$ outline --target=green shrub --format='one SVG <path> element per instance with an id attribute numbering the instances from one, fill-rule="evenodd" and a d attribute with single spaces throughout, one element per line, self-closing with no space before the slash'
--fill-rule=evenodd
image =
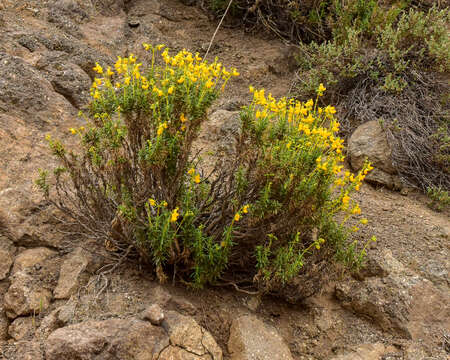
<path id="1" fill-rule="evenodd" d="M 448 136 L 448 129 L 441 124 L 448 122 L 448 101 L 443 100 L 442 95 L 449 94 L 449 85 L 445 78 L 450 70 L 450 39 L 448 35 L 449 11 L 432 8 L 427 12 L 412 9 L 399 13 L 395 7 L 391 20 L 379 25 L 369 33 L 363 31 L 361 26 L 356 27 L 348 27 L 332 40 L 322 43 L 300 44 L 300 53 L 298 58 L 301 75 L 296 88 L 297 97 L 310 96 L 321 82 L 329 88 L 329 100 L 338 104 L 344 115 L 341 120 L 343 127 L 342 135 L 347 136 L 362 122 L 379 118 L 387 125 L 388 137 L 394 150 L 394 158 L 404 182 L 425 189 L 429 186 L 442 184 L 450 187 L 450 172 L 442 160 L 448 156 L 448 149 L 445 145 L 445 140 Z"/>
<path id="2" fill-rule="evenodd" d="M 443 211 L 449 208 L 450 206 L 450 196 L 448 190 L 444 190 L 443 188 L 439 187 L 429 187 L 427 190 L 427 194 L 431 200 L 432 201 L 428 204 L 430 208 L 431 208 L 437 211 Z"/>
<path id="3" fill-rule="evenodd" d="M 202 124 L 207 120 L 206 112 L 231 77 L 239 75 L 235 69 L 227 70 L 217 60 L 210 65 L 185 50 L 171 57 L 167 49 L 162 52 L 163 66 L 155 66 L 155 56 L 164 46 L 143 45 L 152 53 L 149 67 L 143 71 L 132 54 L 127 58 L 119 58 L 113 69 L 97 65 L 95 70 L 104 76 L 94 80 L 89 114 L 85 115 L 87 126 L 69 130 L 80 139 L 78 152 L 66 149 L 58 140 L 48 138 L 51 150 L 62 165 L 53 171 L 54 178 L 50 180 L 49 172 L 43 170 L 37 183 L 47 198 L 75 220 L 83 233 L 104 243 L 107 249 L 121 254 L 138 256 L 154 270 L 160 281 L 164 281 L 170 272 L 191 285 L 198 286 L 216 282 L 224 276 L 256 284 L 261 290 L 270 291 L 275 284 L 284 284 L 298 274 L 307 258 L 321 252 L 328 261 L 337 258 L 351 267 L 361 262 L 360 254 L 346 240 L 348 233 L 358 229 L 346 227 L 347 219 L 362 212 L 357 203 L 350 199 L 351 192 L 357 190 L 370 168 L 369 163 L 356 175 L 343 171 L 342 140 L 335 135 L 340 126 L 334 117 L 335 109 L 330 106 L 321 109 L 312 99 L 305 103 L 285 98 L 278 100 L 260 90 L 251 89 L 255 99 L 241 113 L 241 130 L 233 156 L 222 157 L 211 174 L 205 174 L 200 160 L 191 150 Z M 318 91 L 318 98 L 325 89 L 321 86 Z"/>

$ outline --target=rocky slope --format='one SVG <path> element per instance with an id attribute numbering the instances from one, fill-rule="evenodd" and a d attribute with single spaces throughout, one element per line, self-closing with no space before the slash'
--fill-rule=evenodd
<path id="1" fill-rule="evenodd" d="M 177 286 L 160 286 L 137 266 L 124 266 L 109 273 L 107 252 L 66 229 L 59 224 L 57 213 L 42 200 L 32 185 L 39 169 L 50 162 L 44 138 L 48 133 L 70 142 L 68 128 L 82 124 L 76 113 L 87 103 L 95 62 L 112 63 L 117 55 L 132 53 L 142 57 L 141 42 L 164 43 L 175 50 L 186 48 L 204 53 L 216 25 L 203 12 L 174 0 L 46 0 L 3 0 L 0 4 L 0 201 L 0 359 L 336 359 L 403 359 L 408 360 L 447 359 L 450 353 L 449 232 L 448 216 L 430 211 L 420 196 L 403 188 L 402 194 L 366 185 L 358 195 L 363 211 L 371 223 L 360 236 L 367 238 L 375 234 L 378 240 L 369 253 L 367 268 L 357 276 L 341 275 L 320 293 L 294 305 L 270 297 L 261 299 L 220 287 L 196 293 Z M 242 75 L 216 107 L 222 109 L 211 116 L 211 124 L 202 132 L 199 147 L 219 143 L 225 146 L 234 127 L 235 111 L 248 97 L 247 87 L 250 83 L 267 89 L 277 96 L 288 92 L 293 74 L 292 48 L 264 35 L 246 35 L 235 29 L 222 28 L 209 57 L 219 56 L 222 62 L 238 68 Z M 353 138 L 352 163 L 367 153 L 379 161 L 380 176 L 372 180 L 396 188 L 395 171 L 389 164 L 388 148 L 380 154 L 383 141 L 374 149 L 367 142 L 367 130 L 360 130 L 362 136 Z"/>

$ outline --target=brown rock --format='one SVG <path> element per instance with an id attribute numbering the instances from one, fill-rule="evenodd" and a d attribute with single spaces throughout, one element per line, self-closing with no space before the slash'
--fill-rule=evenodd
<path id="1" fill-rule="evenodd" d="M 6 317 L 5 312 L 3 308 L 3 304 L 0 304 L 0 342 L 7 339 L 8 335 L 8 321 Z"/>
<path id="2" fill-rule="evenodd" d="M 62 299 L 69 298 L 77 288 L 80 274 L 85 270 L 89 262 L 90 254 L 86 251 L 81 248 L 77 248 L 75 251 L 68 255 L 67 259 L 63 263 L 61 267 L 59 278 L 57 286 L 54 291 L 54 295 L 55 299 Z"/>
<path id="3" fill-rule="evenodd" d="M 52 332 L 59 328 L 60 328 L 68 324 L 73 317 L 75 312 L 75 304 L 66 304 L 53 311 L 43 319 L 40 325 L 39 331 L 41 335 L 45 338 Z"/>
<path id="4" fill-rule="evenodd" d="M 39 286 L 31 276 L 22 272 L 17 272 L 11 279 L 12 283 L 4 297 L 4 305 L 8 318 L 15 318 L 22 315 L 38 314 L 49 306 L 52 296 L 51 292 L 48 290 Z"/>
<path id="5" fill-rule="evenodd" d="M 393 189 L 401 188 L 401 183 L 397 175 L 397 171 L 393 165 L 391 154 L 393 153 L 387 141 L 385 133 L 378 121 L 374 120 L 362 124 L 357 128 L 351 136 L 348 143 L 348 154 L 352 168 L 356 171 L 361 169 L 366 159 L 372 162 L 374 169 L 365 179 L 369 182 L 384 185 Z"/>
<path id="6" fill-rule="evenodd" d="M 157 304 L 153 304 L 147 308 L 142 314 L 143 319 L 146 320 L 150 321 L 152 324 L 157 326 L 161 325 L 161 324 L 164 319 L 164 315 L 163 311 L 159 305 Z"/>
<path id="7" fill-rule="evenodd" d="M 158 360 L 210 360 L 212 359 L 210 355 L 209 354 L 201 355 L 197 355 L 179 347 L 173 346 L 169 346 L 161 352 L 160 357 L 159 355 Z"/>
<path id="8" fill-rule="evenodd" d="M 1 280 L 5 279 L 8 275 L 13 261 L 11 254 L 7 251 L 2 249 L 0 249 L 0 280 Z"/>
<path id="9" fill-rule="evenodd" d="M 153 359 L 154 354 L 158 354 L 163 349 L 169 345 L 169 341 L 167 336 L 162 328 L 153 326 L 148 322 L 135 319 L 115 319 L 100 321 L 89 321 L 61 328 L 52 333 L 48 338 L 46 344 L 46 350 L 47 360 L 77 360 L 81 359 L 86 360 L 94 359 L 111 360 L 123 359 L 132 360 L 136 360 Z"/>
<path id="10" fill-rule="evenodd" d="M 431 327 L 438 331 L 445 332 L 450 330 L 450 297 L 433 286 L 431 282 L 416 275 L 405 271 L 398 272 L 394 271 L 384 278 L 372 277 L 368 278 L 361 282 L 353 280 L 338 284 L 336 288 L 336 297 L 342 302 L 343 306 L 357 313 L 370 317 L 382 328 L 395 334 L 399 332 L 404 336 L 411 339 L 419 339 L 427 334 Z M 391 271 L 396 268 L 391 267 Z"/>
<path id="11" fill-rule="evenodd" d="M 8 329 L 8 333 L 11 337 L 17 341 L 24 340 L 33 336 L 35 331 L 35 322 L 32 317 L 19 317 L 12 322 Z"/>
<path id="12" fill-rule="evenodd" d="M 32 268 L 37 265 L 41 265 L 46 259 L 52 256 L 56 255 L 56 252 L 44 247 L 40 247 L 36 248 L 28 249 L 21 253 L 16 257 L 12 271 L 13 275 L 20 271 L 23 271 Z"/>
<path id="13" fill-rule="evenodd" d="M 232 360 L 291 360 L 292 356 L 288 347 L 275 328 L 264 323 L 255 316 L 249 315 L 244 315 L 233 321 L 230 331 L 230 335 L 228 343 L 228 347 Z"/>
<path id="14" fill-rule="evenodd" d="M 386 348 L 383 343 L 377 343 L 373 344 L 365 344 L 361 345 L 356 348 L 351 352 L 346 354 L 337 356 L 332 358 L 332 360 L 378 360 L 382 358 L 387 352 L 391 353 L 393 349 L 395 354 L 395 349 Z"/>
<path id="15" fill-rule="evenodd" d="M 17 351 L 16 355 L 16 359 L 25 360 L 43 360 L 44 358 L 41 349 L 40 343 L 35 341 L 21 341 L 16 344 Z"/>
<path id="16" fill-rule="evenodd" d="M 363 165 L 367 157 L 373 164 L 373 166 L 389 174 L 395 174 L 396 170 L 392 164 L 391 153 L 391 149 L 386 139 L 385 133 L 378 121 L 374 120 L 362 124 L 354 131 L 350 138 L 348 146 L 348 152 L 350 157 L 350 161 L 353 169 L 359 170 Z"/>
<path id="17" fill-rule="evenodd" d="M 185 316 L 173 311 L 169 311 L 166 315 L 166 321 L 171 345 L 180 347 L 195 355 L 200 356 L 210 355 L 211 360 L 222 360 L 222 351 L 210 333 L 202 327 L 191 317 Z"/>

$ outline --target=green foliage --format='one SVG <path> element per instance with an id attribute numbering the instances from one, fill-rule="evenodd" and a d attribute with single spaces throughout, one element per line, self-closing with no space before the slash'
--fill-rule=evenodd
<path id="1" fill-rule="evenodd" d="M 350 199 L 351 192 L 359 189 L 364 178 L 371 168 L 369 163 L 357 174 L 343 173 L 343 140 L 336 136 L 339 124 L 334 117 L 335 110 L 331 105 L 321 109 L 315 101 L 302 102 L 284 98 L 277 100 L 261 91 L 251 88 L 255 100 L 241 112 L 241 130 L 233 155 L 218 162 L 213 172 L 205 176 L 200 160 L 190 151 L 202 123 L 207 120 L 206 111 L 231 77 L 239 75 L 235 69 L 227 70 L 217 60 L 209 65 L 198 56 L 185 51 L 171 57 L 167 49 L 162 52 L 163 67 L 155 65 L 155 56 L 164 46 L 143 45 L 152 54 L 149 67 L 143 71 L 133 55 L 118 59 L 114 67 L 104 70 L 98 63 L 95 70 L 103 76 L 94 80 L 91 93 L 93 98 L 86 119 L 86 126 L 69 130 L 80 139 L 78 152 L 66 149 L 59 141 L 48 138 L 50 148 L 61 164 L 53 173 L 55 181 L 48 181 L 49 172 L 42 172 L 37 183 L 44 193 L 60 209 L 73 218 L 85 234 L 98 239 L 112 252 L 138 256 L 153 269 L 160 281 L 165 281 L 171 271 L 185 282 L 197 287 L 216 282 L 230 269 L 229 274 L 239 273 L 240 277 L 266 291 L 280 283 L 285 284 L 300 272 L 307 257 L 314 256 L 321 248 L 328 249 L 329 260 L 337 258 L 352 266 L 356 263 L 357 250 L 348 248 L 347 235 L 356 228 L 348 229 L 345 224 L 350 217 L 361 213 L 358 204 Z M 317 91 L 317 100 L 325 89 L 321 84 Z M 335 220 L 339 214 L 342 221 Z"/>
<path id="2" fill-rule="evenodd" d="M 450 17 L 448 10 L 433 7 L 426 11 L 411 7 L 407 8 L 408 3 L 395 2 L 387 8 L 374 1 L 366 2 L 353 1 L 347 3 L 345 8 L 335 5 L 337 17 L 333 26 L 333 35 L 331 39 L 323 42 L 301 43 L 298 59 L 300 76 L 295 91 L 298 97 L 311 96 L 320 83 L 324 83 L 328 88 L 329 101 L 337 102 L 347 115 L 343 122 L 344 136 L 349 135 L 361 122 L 381 118 L 385 120 L 389 138 L 394 151 L 393 156 L 404 182 L 425 189 L 432 184 L 450 184 L 450 172 L 448 166 L 448 127 L 441 121 L 448 116 L 448 101 L 442 100 L 449 92 L 449 84 L 445 79 L 450 70 L 450 39 L 448 32 Z"/>
<path id="3" fill-rule="evenodd" d="M 440 187 L 429 187 L 427 190 L 427 194 L 431 201 L 429 204 L 429 207 L 437 211 L 443 211 L 449 208 L 450 206 L 450 196 L 448 191 Z"/>
<path id="4" fill-rule="evenodd" d="M 346 80 L 362 76 L 371 78 L 381 88 L 386 91 L 400 92 L 408 85 L 405 74 L 413 69 L 418 71 L 435 69 L 433 70 L 447 73 L 450 69 L 450 41 L 446 27 L 450 19 L 448 12 L 442 10 L 432 9 L 427 13 L 411 9 L 401 14 L 397 21 L 388 22 L 373 29 L 373 35 L 368 37 L 363 25 L 353 26 L 353 22 L 345 21 L 348 25 L 338 29 L 339 33 L 332 40 L 320 44 L 315 42 L 308 45 L 302 43 L 299 58 L 300 69 L 307 72 L 306 79 L 298 85 L 298 90 L 301 95 L 313 94 L 319 83 L 327 84 L 331 92 L 340 93 L 345 92 Z M 368 46 L 373 37 L 373 49 Z"/>

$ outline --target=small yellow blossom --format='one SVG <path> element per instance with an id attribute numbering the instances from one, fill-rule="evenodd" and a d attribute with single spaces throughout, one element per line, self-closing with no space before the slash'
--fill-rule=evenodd
<path id="1" fill-rule="evenodd" d="M 240 220 L 240 214 L 238 213 L 236 213 L 234 217 L 234 221 L 237 222 Z"/>
<path id="2" fill-rule="evenodd" d="M 174 86 L 170 86 L 168 90 L 168 94 L 171 95 L 174 91 Z"/>
<path id="3" fill-rule="evenodd" d="M 369 221 L 365 218 L 364 218 L 360 220 L 361 224 L 366 225 L 368 222 Z"/>
<path id="4" fill-rule="evenodd" d="M 96 72 L 100 74 L 104 73 L 103 72 L 103 68 L 97 63 L 99 62 L 96 62 L 96 66 L 92 69 Z"/>
<path id="5" fill-rule="evenodd" d="M 244 214 L 248 213 L 249 205 L 245 205 L 243 208 L 243 210 L 242 210 Z"/>
<path id="6" fill-rule="evenodd" d="M 176 222 L 179 216 L 178 210 L 180 209 L 178 207 L 174 209 L 171 214 L 170 222 Z"/>
<path id="7" fill-rule="evenodd" d="M 156 205 L 156 201 L 155 200 L 151 198 L 150 200 L 149 198 L 149 202 L 151 206 L 155 206 Z"/>
<path id="8" fill-rule="evenodd" d="M 198 184 L 199 182 L 200 184 L 201 179 L 199 174 L 196 174 L 194 177 L 194 182 Z"/>
<path id="9" fill-rule="evenodd" d="M 190 175 L 194 175 L 195 174 L 195 170 L 196 169 L 192 168 L 188 170 L 188 174 Z"/>

